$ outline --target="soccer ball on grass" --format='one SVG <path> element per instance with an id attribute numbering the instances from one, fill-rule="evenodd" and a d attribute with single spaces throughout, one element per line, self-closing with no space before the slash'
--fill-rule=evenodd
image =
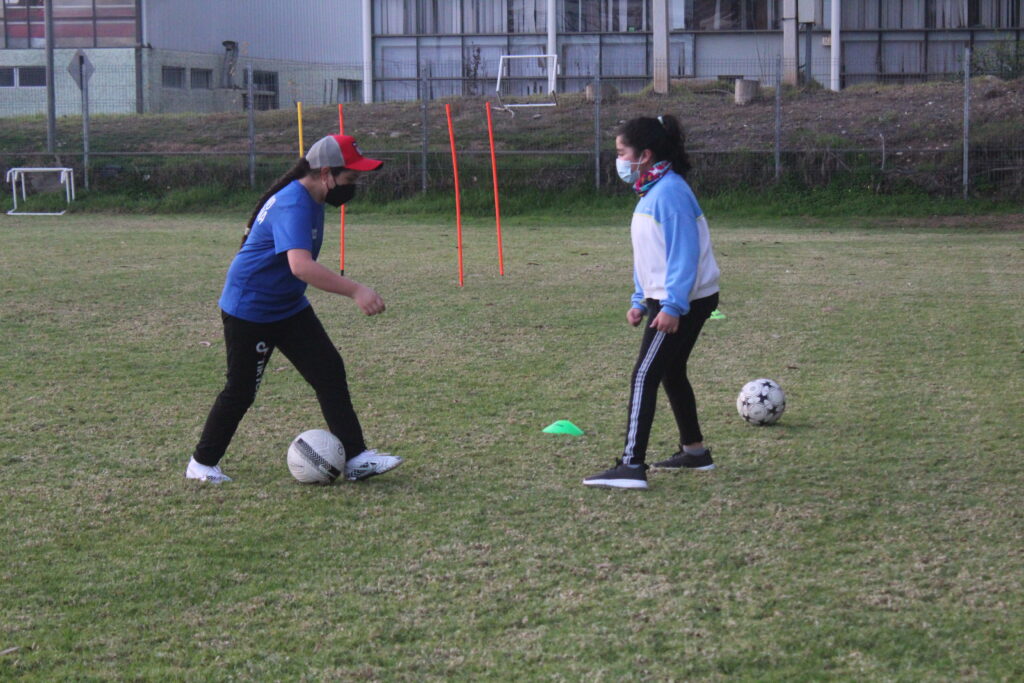
<path id="1" fill-rule="evenodd" d="M 292 441 L 287 452 L 287 463 L 292 476 L 301 483 L 314 484 L 330 484 L 343 474 L 345 469 L 345 450 L 339 439 L 330 432 L 322 429 L 304 431 Z"/>
<path id="2" fill-rule="evenodd" d="M 776 382 L 770 379 L 761 378 L 746 383 L 738 395 L 736 404 L 739 414 L 750 424 L 761 426 L 775 423 L 782 415 L 786 406 L 786 400 L 784 392 Z"/>

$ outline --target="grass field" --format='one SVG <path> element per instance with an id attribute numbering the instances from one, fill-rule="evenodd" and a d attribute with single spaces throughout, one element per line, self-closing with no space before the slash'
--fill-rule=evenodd
<path id="1" fill-rule="evenodd" d="M 610 465 L 621 446 L 628 379 L 640 335 L 623 321 L 631 284 L 625 207 L 621 222 L 512 225 L 504 232 L 506 276 L 498 277 L 492 227 L 483 220 L 466 227 L 466 285 L 457 288 L 454 226 L 442 220 L 383 219 L 349 212 L 347 273 L 379 289 L 388 313 L 368 319 L 348 300 L 313 292 L 312 302 L 346 359 L 355 402 L 371 444 L 406 457 L 402 469 L 368 482 L 307 488 L 289 477 L 283 454 L 294 434 L 323 425 L 313 394 L 283 357 L 273 358 L 258 398 L 222 464 L 235 481 L 216 488 L 185 481 L 182 473 L 210 404 L 223 382 L 224 356 L 216 299 L 240 232 L 240 218 L 83 216 L 0 218 L 3 305 L 0 309 L 0 487 L 0 679 L 490 680 L 1018 680 L 1024 677 L 1024 464 L 1021 445 L 1024 409 L 1024 237 L 1018 217 L 929 220 L 780 220 L 765 224 L 710 217 L 723 280 L 722 320 L 709 321 L 691 363 L 704 429 L 720 468 L 710 473 L 652 474 L 650 492 L 589 490 L 579 480 Z M 745 380 L 771 376 L 787 390 L 789 409 L 775 428 L 750 428 L 735 414 L 734 397 Z M 652 459 L 674 452 L 673 421 L 661 402 L 652 441 Z M 575 438 L 540 432 L 556 419 L 570 419 L 587 433 Z M 336 229 L 320 260 L 336 265 Z"/>

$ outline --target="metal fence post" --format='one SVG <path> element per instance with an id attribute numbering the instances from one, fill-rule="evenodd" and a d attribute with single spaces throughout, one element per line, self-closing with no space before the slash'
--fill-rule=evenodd
<path id="1" fill-rule="evenodd" d="M 963 199 L 967 201 L 969 193 L 969 136 L 970 114 L 970 80 L 971 76 L 970 71 L 971 48 L 966 46 L 964 56 L 964 102 L 963 125 L 963 159 L 962 163 L 963 169 L 962 181 L 963 187 Z"/>
<path id="2" fill-rule="evenodd" d="M 427 99 L 428 92 L 427 71 L 427 66 L 425 65 L 421 68 L 420 75 L 420 97 L 421 123 L 421 192 L 426 194 L 428 186 L 428 163 L 429 141 L 428 122 Z"/>
<path id="3" fill-rule="evenodd" d="M 595 175 L 595 191 L 600 191 L 601 183 L 601 106 L 602 94 L 601 75 L 600 63 L 598 65 L 594 82 L 594 99 L 595 105 L 594 112 L 594 153 Z"/>
<path id="4" fill-rule="evenodd" d="M 781 54 L 777 59 L 775 78 L 775 101 L 774 112 L 775 116 L 774 131 L 774 153 L 775 179 L 777 183 L 781 177 L 781 89 L 782 59 Z"/>
<path id="5" fill-rule="evenodd" d="M 249 155 L 249 176 L 250 186 L 252 190 L 256 190 L 256 160 L 255 141 L 254 104 L 254 94 L 253 71 L 252 63 L 248 63 L 246 68 L 247 80 L 247 95 L 246 99 L 247 105 L 248 131 Z"/>
<path id="6" fill-rule="evenodd" d="M 84 72 L 84 64 L 85 58 L 82 54 L 78 59 L 78 64 L 81 86 L 81 98 L 83 133 L 83 181 L 85 190 L 90 190 L 89 169 L 89 152 L 90 148 L 89 131 L 90 127 L 88 78 Z"/>
<path id="7" fill-rule="evenodd" d="M 47 154 L 54 154 L 56 141 L 56 105 L 54 59 L 54 41 L 53 2 L 51 0 L 44 3 L 45 41 L 46 103 L 47 113 Z"/>

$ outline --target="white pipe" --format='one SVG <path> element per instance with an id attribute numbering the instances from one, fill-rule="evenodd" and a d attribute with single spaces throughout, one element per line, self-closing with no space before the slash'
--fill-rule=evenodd
<path id="1" fill-rule="evenodd" d="M 373 54 L 372 31 L 372 15 L 371 0 L 362 0 L 362 39 L 363 69 L 363 104 L 373 104 L 374 87 L 373 78 Z"/>
<path id="2" fill-rule="evenodd" d="M 556 0 L 548 0 L 547 7 L 547 54 L 552 55 L 557 55 L 557 34 L 556 11 Z M 549 64 L 548 85 L 548 92 L 553 94 L 556 90 L 557 82 L 557 64 Z"/>
<path id="3" fill-rule="evenodd" d="M 141 44 L 144 48 L 149 45 L 148 25 L 148 20 L 147 13 L 148 15 L 147 0 L 140 0 L 140 15 L 139 19 L 141 27 Z"/>
<path id="4" fill-rule="evenodd" d="M 840 0 L 831 0 L 831 18 L 830 22 L 831 26 L 830 69 L 830 89 L 837 92 L 841 89 L 840 80 L 841 54 L 841 33 L 840 29 L 841 17 L 841 4 Z"/>

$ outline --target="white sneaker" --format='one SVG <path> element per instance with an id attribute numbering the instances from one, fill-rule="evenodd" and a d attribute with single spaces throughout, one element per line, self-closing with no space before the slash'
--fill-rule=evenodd
<path id="1" fill-rule="evenodd" d="M 370 477 L 385 473 L 397 467 L 403 462 L 403 458 L 386 453 L 380 453 L 373 449 L 368 449 L 346 462 L 345 469 L 345 475 L 347 480 L 354 481 L 366 479 Z"/>
<path id="2" fill-rule="evenodd" d="M 218 466 L 208 466 L 198 463 L 193 457 L 190 461 L 186 469 L 185 478 L 216 484 L 232 481 L 232 479 L 222 472 Z"/>

